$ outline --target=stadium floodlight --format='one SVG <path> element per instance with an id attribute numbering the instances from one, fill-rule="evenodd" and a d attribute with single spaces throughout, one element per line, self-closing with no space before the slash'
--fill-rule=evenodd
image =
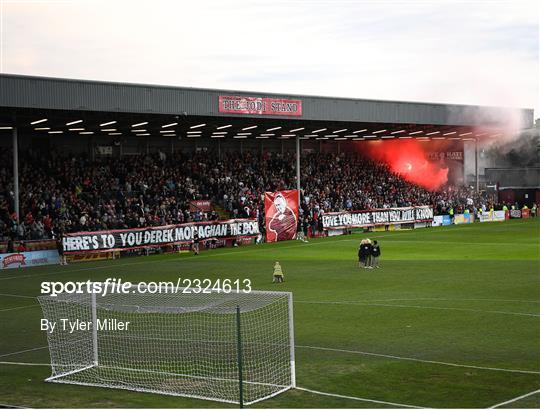
<path id="1" fill-rule="evenodd" d="M 441 135 L 445 135 L 444 136 L 456 134 L 456 131 L 451 132 L 444 133 Z"/>
<path id="2" fill-rule="evenodd" d="M 118 121 L 111 121 L 109 122 L 108 122 L 100 124 L 100 127 L 111 125 L 116 123 Z"/>
<path id="3" fill-rule="evenodd" d="M 299 128 L 294 129 L 288 131 L 292 133 L 299 131 L 301 131 L 305 129 L 304 127 L 301 127 Z"/>
<path id="4" fill-rule="evenodd" d="M 141 132 L 145 132 L 148 130 L 144 129 L 132 129 L 131 132 L 136 132 L 134 133 Z"/>
<path id="5" fill-rule="evenodd" d="M 171 123 L 163 125 L 162 126 L 161 128 L 165 128 L 174 126 L 178 124 L 177 122 L 172 122 L 174 123 Z"/>
<path id="6" fill-rule="evenodd" d="M 417 138 L 417 140 L 422 142 L 429 141 L 430 141 L 430 138 L 428 137 L 421 137 Z"/>
<path id="7" fill-rule="evenodd" d="M 269 139 L 269 136 L 265 135 L 266 134 L 261 134 L 261 135 L 254 137 L 257 139 Z"/>
<path id="8" fill-rule="evenodd" d="M 356 137 L 358 138 L 353 138 L 353 141 L 364 141 L 364 138 L 362 137 Z"/>
<path id="9" fill-rule="evenodd" d="M 395 138 L 395 137 L 391 135 L 389 136 L 381 136 L 381 139 L 391 139 Z"/>
<path id="10" fill-rule="evenodd" d="M 255 125 L 254 126 L 250 126 L 248 127 L 242 128 L 242 131 L 245 131 L 257 128 L 259 126 Z"/>
<path id="11" fill-rule="evenodd" d="M 408 136 L 400 136 L 399 139 L 411 139 L 414 137 Z"/>
<path id="12" fill-rule="evenodd" d="M 237 135 L 239 134 L 233 136 L 234 139 L 246 139 L 249 137 L 244 135 Z"/>
<path id="13" fill-rule="evenodd" d="M 191 138 L 197 138 L 201 137 L 201 134 L 193 134 L 187 133 L 186 137 Z"/>
<path id="14" fill-rule="evenodd" d="M 419 131 L 411 132 L 407 135 L 414 135 L 419 134 L 424 132 L 421 130 Z"/>
<path id="15" fill-rule="evenodd" d="M 388 130 L 386 129 L 381 129 L 383 130 L 373 131 L 372 134 L 376 134 L 385 132 Z"/>
<path id="16" fill-rule="evenodd" d="M 278 130 L 282 128 L 283 127 L 280 126 L 272 128 L 265 130 L 268 131 L 273 131 Z"/>
<path id="17" fill-rule="evenodd" d="M 252 135 L 253 134 L 249 132 L 239 133 L 241 132 L 237 133 L 237 135 L 244 136 Z"/>
<path id="18" fill-rule="evenodd" d="M 339 133 L 346 131 L 348 130 L 346 129 L 341 129 L 339 130 L 333 131 L 334 134 Z"/>
<path id="19" fill-rule="evenodd" d="M 224 138 L 227 136 L 220 134 L 213 134 L 209 137 L 214 138 Z"/>
<path id="20" fill-rule="evenodd" d="M 56 130 L 54 131 L 48 131 L 49 134 L 60 134 L 64 132 L 60 130 Z"/>
<path id="21" fill-rule="evenodd" d="M 201 124 L 195 125 L 190 127 L 190 129 L 193 129 L 202 127 L 206 126 L 206 123 Z"/>
<path id="22" fill-rule="evenodd" d="M 87 135 L 94 134 L 94 132 L 92 131 L 82 131 L 78 133 L 82 135 Z"/>
<path id="23" fill-rule="evenodd" d="M 406 131 L 402 129 L 403 130 L 399 130 L 397 131 L 391 132 L 392 135 L 396 134 L 403 133 Z"/>
<path id="24" fill-rule="evenodd" d="M 144 293 L 140 290 L 150 290 L 141 284 L 132 284 L 127 293 L 112 292 L 113 284 L 100 283 L 108 293 L 91 293 L 85 288 L 82 293 L 63 293 L 38 297 L 45 320 L 59 324 L 56 330 L 47 334 L 52 373 L 45 381 L 80 385 L 123 389 L 249 405 L 274 396 L 296 386 L 295 379 L 294 336 L 292 294 L 288 292 L 258 291 L 245 292 L 211 290 L 207 293 L 195 293 L 196 289 L 176 288 L 162 284 L 160 293 Z M 85 323 L 71 332 L 60 327 L 63 319 L 72 324 Z"/>
<path id="25" fill-rule="evenodd" d="M 336 141 L 345 140 L 347 140 L 347 138 L 343 137 L 338 137 L 333 139 Z"/>
<path id="26" fill-rule="evenodd" d="M 266 137 L 275 136 L 275 134 L 273 133 L 263 133 L 259 135 Z"/>
<path id="27" fill-rule="evenodd" d="M 29 124 L 33 125 L 44 122 L 45 122 L 49 119 L 44 118 L 46 119 L 42 119 L 35 121 L 34 121 Z"/>
<path id="28" fill-rule="evenodd" d="M 211 134 L 214 135 L 225 135 L 229 132 L 224 131 L 226 132 L 215 132 L 215 131 Z"/>
<path id="29" fill-rule="evenodd" d="M 201 131 L 188 131 L 187 134 L 200 134 L 203 132 Z"/>
<path id="30" fill-rule="evenodd" d="M 131 126 L 132 128 L 135 127 L 143 126 L 148 124 L 148 122 L 140 122 L 142 123 L 132 124 Z"/>
<path id="31" fill-rule="evenodd" d="M 120 132 L 111 132 L 109 133 L 108 134 L 108 135 L 113 136 L 122 135 L 122 133 Z"/>
<path id="32" fill-rule="evenodd" d="M 227 125 L 222 126 L 215 128 L 219 130 L 229 128 L 233 126 L 230 124 L 228 125 Z"/>
<path id="33" fill-rule="evenodd" d="M 470 135 L 473 133 L 471 132 L 467 132 L 465 133 L 459 134 L 459 136 L 465 136 Z"/>
<path id="34" fill-rule="evenodd" d="M 176 131 L 172 129 L 170 130 L 160 130 L 159 133 L 166 134 L 171 133 L 175 133 Z"/>
<path id="35" fill-rule="evenodd" d="M 101 131 L 106 132 L 113 132 L 118 131 L 114 128 L 106 128 L 108 129 L 103 128 L 102 130 L 101 128 Z"/>
<path id="36" fill-rule="evenodd" d="M 152 134 L 148 133 L 138 133 L 140 134 L 136 134 L 136 136 L 149 136 Z"/>
<path id="37" fill-rule="evenodd" d="M 326 137 L 317 137 L 316 140 L 327 140 L 330 138 Z"/>
<path id="38" fill-rule="evenodd" d="M 357 134 L 360 133 L 365 132 L 368 130 L 366 129 L 360 129 L 362 130 L 353 131 L 353 134 Z"/>
<path id="39" fill-rule="evenodd" d="M 377 136 L 375 135 L 365 135 L 364 138 L 377 138 Z"/>
<path id="40" fill-rule="evenodd" d="M 70 128 L 67 130 L 72 131 L 83 131 L 86 129 L 84 128 Z"/>
<path id="41" fill-rule="evenodd" d="M 50 127 L 38 127 L 33 130 L 39 131 L 43 131 L 48 130 L 46 131 L 50 130 Z"/>
<path id="42" fill-rule="evenodd" d="M 14 128 L 10 126 L 0 126 L 0 130 L 10 130 Z"/>
<path id="43" fill-rule="evenodd" d="M 315 133 L 322 132 L 327 130 L 327 128 L 324 128 L 320 129 L 312 131 L 313 135 Z"/>
<path id="44" fill-rule="evenodd" d="M 66 123 L 66 126 L 74 125 L 79 123 L 83 122 L 82 118 L 81 120 L 78 120 Z"/>
<path id="45" fill-rule="evenodd" d="M 426 136 L 438 134 L 441 132 L 439 131 L 435 131 L 433 132 L 427 133 L 425 134 Z"/>
<path id="46" fill-rule="evenodd" d="M 285 137 L 293 137 L 297 135 L 293 134 L 283 134 L 280 136 Z"/>

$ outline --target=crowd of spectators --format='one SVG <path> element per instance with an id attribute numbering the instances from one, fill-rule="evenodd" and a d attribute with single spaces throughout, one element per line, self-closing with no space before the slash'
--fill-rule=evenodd
<path id="1" fill-rule="evenodd" d="M 225 153 L 221 156 L 208 151 L 168 154 L 161 152 L 150 155 L 125 156 L 121 158 L 106 157 L 93 160 L 84 155 L 63 155 L 28 150 L 20 154 L 19 166 L 20 206 L 20 223 L 14 213 L 13 178 L 9 155 L 0 153 L 0 241 L 10 238 L 27 239 L 53 238 L 56 233 L 142 227 L 218 219 L 218 212 L 203 212 L 190 206 L 192 200 L 210 200 L 221 209 L 222 214 L 234 218 L 253 217 L 263 221 L 264 192 L 285 189 L 294 189 L 296 185 L 294 153 Z M 387 165 L 356 155 L 313 153 L 303 156 L 301 169 L 303 193 L 300 212 L 302 221 L 311 225 L 314 231 L 323 212 L 432 204 L 438 213 L 446 213 L 451 206 L 458 212 L 463 209 L 490 206 L 491 199 L 468 188 L 447 187 L 435 192 L 430 192 L 392 172 Z"/>

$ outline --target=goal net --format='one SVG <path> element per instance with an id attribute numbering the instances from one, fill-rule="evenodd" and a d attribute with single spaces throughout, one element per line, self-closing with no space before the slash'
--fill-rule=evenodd
<path id="1" fill-rule="evenodd" d="M 39 296 L 39 300 L 46 320 L 57 325 L 47 335 L 53 374 L 45 381 L 123 389 L 213 400 L 224 402 L 250 404 L 269 398 L 295 386 L 294 345 L 292 306 L 292 293 L 261 291 L 223 293 L 216 291 L 209 293 L 174 293 L 172 288 L 166 293 L 152 294 L 137 292 L 137 285 L 133 285 L 128 294 L 109 293 L 105 296 L 89 292 L 74 294 L 62 293 L 56 296 Z"/>

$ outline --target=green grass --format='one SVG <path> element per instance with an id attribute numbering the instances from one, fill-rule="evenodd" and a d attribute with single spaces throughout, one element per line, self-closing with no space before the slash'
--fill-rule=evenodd
<path id="1" fill-rule="evenodd" d="M 4 271 L 0 272 L 0 294 L 38 296 L 42 280 L 104 280 L 111 276 L 134 282 L 168 280 L 174 281 L 178 278 L 250 278 L 254 289 L 277 289 L 294 292 L 294 300 L 298 386 L 340 395 L 428 407 L 487 407 L 540 389 L 540 220 L 520 220 L 508 222 L 391 232 L 369 233 L 370 237 L 379 239 L 383 253 L 380 270 L 364 270 L 357 267 L 356 250 L 362 234 L 314 240 L 308 244 L 293 242 L 210 251 L 195 257 L 191 255 L 165 255 L 100 262 Z M 50 373 L 50 367 L 0 364 L 0 403 L 37 407 L 229 407 L 220 403 L 159 395 L 42 382 Z M 0 295 L 0 361 L 35 363 L 49 363 L 48 349 L 42 349 L 1 357 L 12 352 L 43 347 L 46 343 L 45 334 L 39 330 L 40 310 L 34 299 Z M 374 403 L 318 395 L 298 390 L 292 390 L 252 407 L 389 407 Z M 277 259 L 283 266 L 286 282 L 278 285 L 271 284 L 272 264 Z M 512 407 L 540 407 L 540 393 L 508 405 Z M 504 369 L 528 370 L 534 373 L 521 373 L 453 366 L 425 361 Z M 396 357 L 420 359 L 424 361 L 403 360 Z"/>

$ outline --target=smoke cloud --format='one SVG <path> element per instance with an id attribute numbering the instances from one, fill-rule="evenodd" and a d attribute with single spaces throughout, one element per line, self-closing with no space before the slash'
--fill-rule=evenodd
<path id="1" fill-rule="evenodd" d="M 439 188 L 448 181 L 448 174 L 449 170 L 442 159 L 434 161 L 429 159 L 427 153 L 428 148 L 422 145 L 431 144 L 412 139 L 396 139 L 394 140 L 384 140 L 364 142 L 357 144 L 358 150 L 367 156 L 375 160 L 384 162 L 389 165 L 392 171 L 399 174 L 410 182 L 417 184 L 429 190 L 435 190 Z"/>

